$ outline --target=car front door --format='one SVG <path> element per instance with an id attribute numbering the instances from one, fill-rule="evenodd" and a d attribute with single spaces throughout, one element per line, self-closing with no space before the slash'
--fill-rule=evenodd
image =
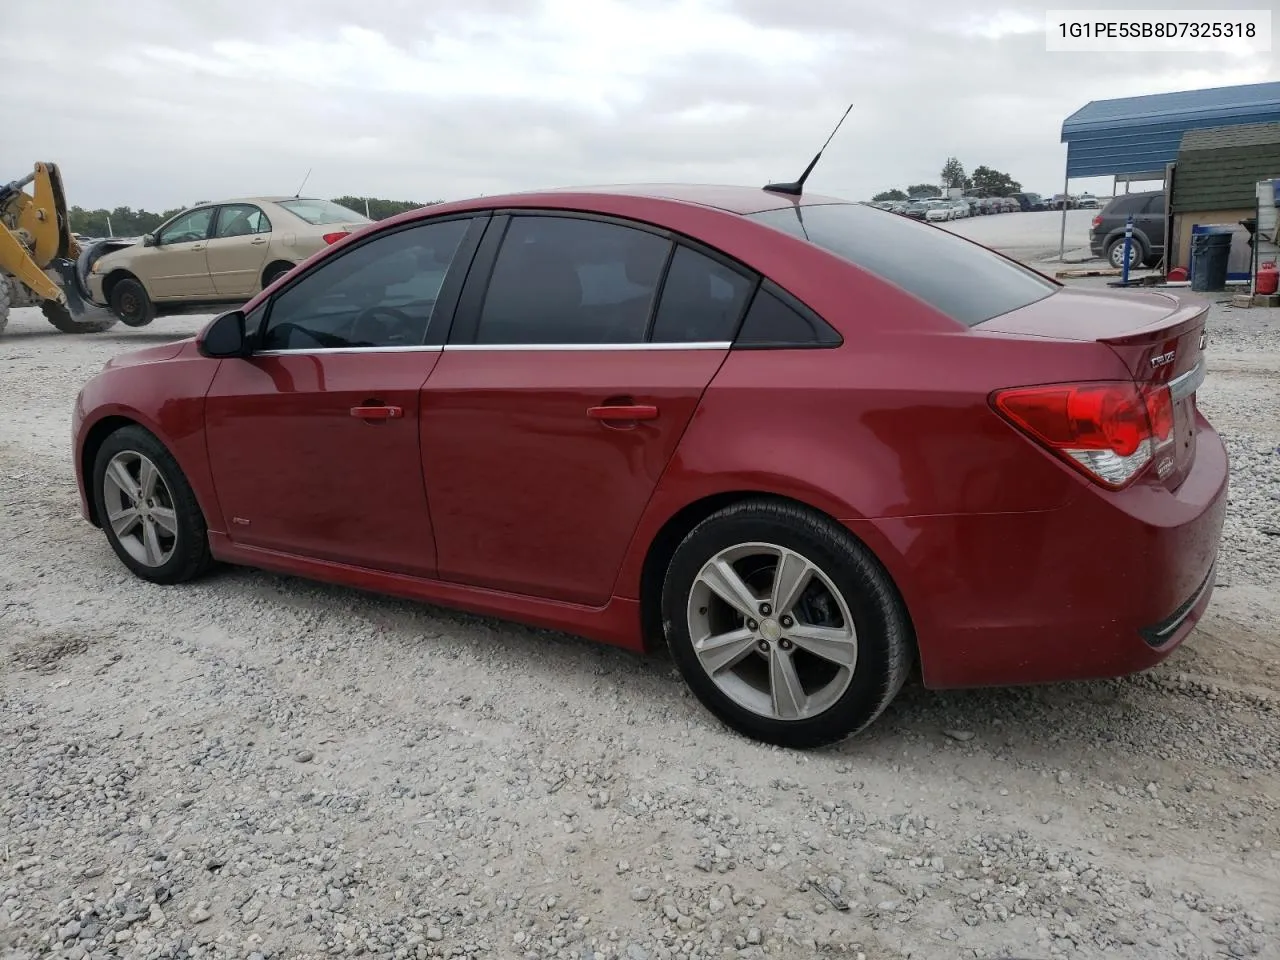
<path id="1" fill-rule="evenodd" d="M 420 390 L 440 357 L 440 346 L 426 342 L 433 315 L 450 315 L 482 226 L 482 219 L 455 218 L 407 225 L 369 237 L 292 280 L 249 318 L 257 343 L 250 358 L 222 360 L 206 399 L 206 436 L 216 491 L 230 538 L 239 545 L 417 576 L 434 575 L 435 541 L 424 487 L 419 442 Z"/>
<path id="2" fill-rule="evenodd" d="M 214 291 L 220 297 L 249 297 L 258 291 L 262 272 L 268 253 L 272 224 L 261 208 L 253 204 L 226 204 L 219 207 L 212 234 L 207 244 L 207 264 Z"/>
<path id="3" fill-rule="evenodd" d="M 156 244 L 149 249 L 146 256 L 136 258 L 134 265 L 150 295 L 154 300 L 177 299 L 197 299 L 215 295 L 207 263 L 207 243 L 216 207 L 208 206 L 194 209 L 178 216 L 156 232 Z"/>
<path id="4" fill-rule="evenodd" d="M 424 391 L 422 428 L 424 468 L 435 527 L 441 580 L 587 605 L 606 603 L 639 518 L 712 377 L 724 360 L 755 278 L 660 234 L 598 218 L 522 213 L 494 218 L 461 299 L 448 344 Z"/>

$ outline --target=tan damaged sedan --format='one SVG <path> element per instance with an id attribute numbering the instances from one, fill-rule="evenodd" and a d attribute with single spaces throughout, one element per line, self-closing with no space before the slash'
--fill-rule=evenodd
<path id="1" fill-rule="evenodd" d="M 329 200 L 289 197 L 239 199 L 198 205 L 177 215 L 135 243 L 97 257 L 88 268 L 87 285 L 92 300 L 107 307 L 129 326 L 145 326 L 158 316 L 177 313 L 216 312 L 244 302 L 298 264 L 327 245 L 373 222 L 364 216 Z"/>

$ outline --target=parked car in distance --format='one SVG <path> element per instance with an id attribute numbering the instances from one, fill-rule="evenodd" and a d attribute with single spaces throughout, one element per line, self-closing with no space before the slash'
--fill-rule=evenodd
<path id="1" fill-rule="evenodd" d="M 92 301 L 109 307 L 123 323 L 142 327 L 161 315 L 214 309 L 244 302 L 320 249 L 373 222 L 364 216 L 328 200 L 296 197 L 257 197 L 197 205 L 178 214 L 136 243 L 117 250 L 123 242 L 100 245 L 85 268 L 87 286 Z"/>
<path id="2" fill-rule="evenodd" d="M 1124 237 L 1127 219 L 1132 215 L 1134 224 L 1133 237 L 1129 257 L 1129 266 L 1154 265 L 1163 257 L 1166 240 L 1165 190 L 1154 190 L 1120 195 L 1111 199 L 1092 220 L 1090 234 L 1090 249 L 1093 256 L 1106 259 L 1112 267 L 1121 268 L 1124 262 Z"/>
<path id="3" fill-rule="evenodd" d="M 1094 195 L 1087 193 L 1082 193 L 1078 199 L 1077 206 L 1082 209 L 1096 209 L 1100 206 L 1098 198 Z"/>
<path id="4" fill-rule="evenodd" d="M 924 200 L 918 199 L 914 199 L 907 202 L 903 207 L 901 213 L 909 219 L 920 220 L 925 220 L 927 212 L 930 208 L 930 204 Z"/>
<path id="5" fill-rule="evenodd" d="M 950 201 L 940 198 L 932 198 L 923 201 L 925 208 L 925 220 L 932 222 L 948 222 L 956 218 L 956 210 Z"/>
<path id="6" fill-rule="evenodd" d="M 1013 194 L 1012 199 L 1017 202 L 1020 210 L 1024 212 L 1030 212 L 1043 211 L 1049 209 L 1040 194 L 1026 192 Z"/>
<path id="7" fill-rule="evenodd" d="M 1071 289 L 954 234 L 833 197 L 793 197 L 754 188 L 663 185 L 555 190 L 446 203 L 399 216 L 340 241 L 192 338 L 118 356 L 82 387 L 73 411 L 74 462 L 83 513 L 134 575 L 161 584 L 184 582 L 225 560 L 582 634 L 635 650 L 665 643 L 696 697 L 734 730 L 767 742 L 803 748 L 837 740 L 870 724 L 895 696 L 916 660 L 928 688 L 1107 677 L 1144 669 L 1169 656 L 1208 606 L 1227 495 L 1225 447 L 1196 406 L 1207 303 L 1166 293 Z"/>

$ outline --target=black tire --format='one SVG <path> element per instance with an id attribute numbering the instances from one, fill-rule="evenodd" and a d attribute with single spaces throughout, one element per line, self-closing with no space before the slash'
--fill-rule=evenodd
<path id="1" fill-rule="evenodd" d="M 762 498 L 740 502 L 722 509 L 696 526 L 679 545 L 668 568 L 662 592 L 662 617 L 670 651 L 683 677 L 702 704 L 731 728 L 752 739 L 790 748 L 811 748 L 837 742 L 862 730 L 878 717 L 902 688 L 913 660 L 914 643 L 907 611 L 886 572 L 866 547 L 833 520 L 801 506 Z M 723 550 L 752 543 L 772 544 L 806 557 L 839 592 L 849 612 L 856 635 L 856 660 L 843 693 L 821 712 L 799 719 L 778 719 L 747 708 L 720 688 L 698 659 L 690 629 L 690 601 L 701 570 Z M 786 650 L 786 638 L 776 641 Z M 745 665 L 754 653 L 740 661 Z"/>
<path id="2" fill-rule="evenodd" d="M 271 265 L 265 272 L 263 278 L 263 289 L 265 289 L 273 284 L 279 278 L 293 269 L 295 265 L 281 262 Z"/>
<path id="3" fill-rule="evenodd" d="M 172 585 L 198 577 L 212 566 L 206 523 L 193 491 L 175 459 L 154 435 L 140 426 L 132 425 L 120 429 L 108 436 L 96 454 L 92 471 L 92 494 L 97 515 L 110 545 L 122 562 L 138 577 L 159 584 Z M 138 561 L 111 524 L 106 486 L 106 473 L 111 462 L 120 454 L 142 456 L 155 466 L 167 492 L 164 505 L 172 509 L 177 533 L 172 538 L 172 554 L 162 564 L 152 565 Z"/>
<path id="4" fill-rule="evenodd" d="M 1106 258 L 1111 267 L 1122 270 L 1123 264 L 1123 254 L 1124 238 L 1122 236 L 1111 241 L 1107 246 L 1105 253 Z M 1134 269 L 1140 266 L 1147 256 L 1144 244 L 1136 235 L 1131 241 L 1130 258 L 1130 269 Z"/>
<path id="5" fill-rule="evenodd" d="M 112 311 L 122 322 L 131 327 L 142 327 L 148 325 L 155 319 L 156 313 L 155 308 L 144 286 L 137 279 L 127 278 L 116 282 L 112 287 L 109 299 Z"/>
<path id="6" fill-rule="evenodd" d="M 117 318 L 104 310 L 95 308 L 93 319 L 78 319 L 62 304 L 47 300 L 41 306 L 42 312 L 48 322 L 62 333 L 75 334 L 90 334 L 104 332 L 117 324 Z"/>

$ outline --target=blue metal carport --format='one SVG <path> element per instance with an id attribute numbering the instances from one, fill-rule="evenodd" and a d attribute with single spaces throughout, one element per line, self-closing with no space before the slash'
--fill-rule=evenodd
<path id="1" fill-rule="evenodd" d="M 1110 176 L 1127 181 L 1164 180 L 1168 163 L 1175 161 L 1183 133 L 1192 129 L 1280 121 L 1280 82 L 1265 83 L 1158 94 L 1090 102 L 1063 121 L 1061 139 L 1068 147 L 1063 194 L 1072 178 Z M 1066 208 L 1064 203 L 1060 257 L 1065 253 Z"/>

